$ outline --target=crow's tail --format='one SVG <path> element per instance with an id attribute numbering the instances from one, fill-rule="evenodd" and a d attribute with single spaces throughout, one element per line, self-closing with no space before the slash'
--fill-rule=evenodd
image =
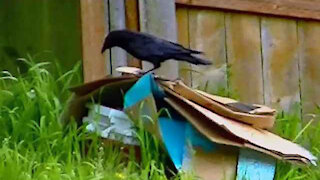
<path id="1" fill-rule="evenodd" d="M 187 50 L 192 54 L 203 54 L 203 52 L 201 51 L 194 50 L 190 49 Z"/>
<path id="2" fill-rule="evenodd" d="M 174 58 L 180 61 L 184 61 L 197 65 L 210 65 L 213 63 L 207 60 L 203 59 L 190 55 L 179 55 Z"/>

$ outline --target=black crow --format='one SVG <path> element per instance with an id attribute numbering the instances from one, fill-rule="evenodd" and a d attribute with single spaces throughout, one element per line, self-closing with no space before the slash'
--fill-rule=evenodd
<path id="1" fill-rule="evenodd" d="M 170 59 L 174 59 L 180 61 L 185 61 L 197 65 L 199 64 L 204 65 L 208 65 L 212 64 L 211 62 L 194 56 L 191 54 L 201 54 L 202 52 L 194 50 L 188 49 L 179 44 L 162 39 L 149 34 L 143 33 L 134 32 L 126 30 L 116 30 L 111 32 L 110 32 L 104 41 L 103 46 L 101 53 L 102 53 L 106 50 L 116 46 L 121 48 L 125 50 L 133 56 L 140 60 L 149 62 L 153 64 L 154 68 L 146 72 L 149 72 L 156 69 L 160 67 L 161 63 L 165 61 Z"/>

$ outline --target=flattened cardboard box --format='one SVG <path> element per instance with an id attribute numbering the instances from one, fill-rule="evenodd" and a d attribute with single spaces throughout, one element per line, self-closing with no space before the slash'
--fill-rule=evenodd
<path id="1" fill-rule="evenodd" d="M 217 114 L 200 105 L 202 100 L 194 97 L 200 97 L 196 95 L 190 98 L 191 94 L 186 97 L 181 95 L 164 85 L 164 89 L 170 96 L 165 99 L 175 109 L 197 128 L 197 130 L 203 134 L 212 141 L 217 143 L 253 149 L 272 156 L 278 159 L 284 160 L 295 163 L 308 164 L 310 163 L 315 164 L 317 159 L 311 153 L 300 146 L 276 135 L 268 131 L 245 124 Z M 160 84 L 164 84 L 168 82 L 163 82 Z"/>
<path id="2" fill-rule="evenodd" d="M 158 81 L 166 91 L 167 95 L 165 101 L 189 121 L 197 130 L 211 141 L 221 144 L 250 148 L 270 155 L 276 158 L 304 164 L 312 163 L 317 159 L 307 151 L 301 147 L 269 132 L 260 128 L 255 128 L 247 124 L 239 122 L 245 120 L 234 120 L 240 117 L 249 117 L 264 116 L 270 120 L 268 125 L 264 124 L 261 128 L 268 128 L 274 117 L 275 111 L 265 106 L 255 105 L 253 109 L 244 111 L 238 106 L 236 101 L 217 96 L 209 95 L 204 92 L 192 89 L 187 87 L 180 82 L 179 83 L 167 81 L 163 81 L 160 77 Z M 78 123 L 82 117 L 86 115 L 87 111 L 85 104 L 92 99 L 97 100 L 103 96 L 101 104 L 114 108 L 119 108 L 123 106 L 123 96 L 126 91 L 132 87 L 139 78 L 130 76 L 122 76 L 124 77 L 107 78 L 83 85 L 72 89 L 74 93 L 70 101 L 68 106 L 62 116 L 64 122 L 74 116 Z M 228 107 L 229 114 L 224 116 L 219 115 L 216 109 L 211 105 L 213 100 L 218 105 L 226 106 L 236 102 L 236 107 Z M 178 87 L 179 88 L 172 88 L 172 84 Z M 202 162 L 201 157 L 198 162 Z M 200 102 L 198 97 L 201 97 Z M 222 112 L 227 111 L 222 109 Z M 210 102 L 208 104 L 202 104 Z M 196 97 L 194 97 L 194 92 Z"/>
<path id="3" fill-rule="evenodd" d="M 210 140 L 217 143 L 252 149 L 272 156 L 278 159 L 285 160 L 293 163 L 308 164 L 310 163 L 315 165 L 317 158 L 312 155 L 309 151 L 298 145 L 276 135 L 264 129 L 268 129 L 273 126 L 275 119 L 275 110 L 263 105 L 247 105 L 236 101 L 232 99 L 211 95 L 201 91 L 192 89 L 184 85 L 182 81 L 175 81 L 175 82 L 161 78 L 156 78 L 158 83 L 159 83 L 169 96 L 164 100 L 169 104 L 192 124 L 196 129 Z M 136 68 L 123 67 L 118 71 L 139 76 L 140 70 Z"/>

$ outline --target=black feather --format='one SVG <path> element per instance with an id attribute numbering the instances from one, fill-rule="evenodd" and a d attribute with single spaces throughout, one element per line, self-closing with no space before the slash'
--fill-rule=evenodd
<path id="1" fill-rule="evenodd" d="M 153 64 L 155 68 L 160 67 L 160 64 L 165 61 L 170 59 L 174 59 L 180 61 L 185 61 L 197 65 L 210 65 L 211 62 L 194 56 L 191 54 L 202 54 L 201 51 L 194 50 L 186 48 L 181 45 L 180 44 L 165 40 L 149 34 L 143 33 L 134 32 L 126 30 L 119 30 L 110 32 L 106 38 L 105 38 L 101 52 L 103 53 L 106 49 L 109 49 L 116 46 L 121 48 L 125 50 L 133 56 L 143 61 L 147 61 Z"/>

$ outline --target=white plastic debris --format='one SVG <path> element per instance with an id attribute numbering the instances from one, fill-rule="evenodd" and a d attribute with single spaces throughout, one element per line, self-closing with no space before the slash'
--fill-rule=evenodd
<path id="1" fill-rule="evenodd" d="M 90 132 L 94 132 L 98 133 L 101 137 L 122 142 L 125 144 L 134 145 L 139 145 L 138 141 L 133 123 L 124 112 L 118 110 L 103 106 L 95 104 L 90 104 L 86 106 L 89 108 L 88 116 L 83 118 L 83 122 L 88 122 L 86 129 Z"/>

